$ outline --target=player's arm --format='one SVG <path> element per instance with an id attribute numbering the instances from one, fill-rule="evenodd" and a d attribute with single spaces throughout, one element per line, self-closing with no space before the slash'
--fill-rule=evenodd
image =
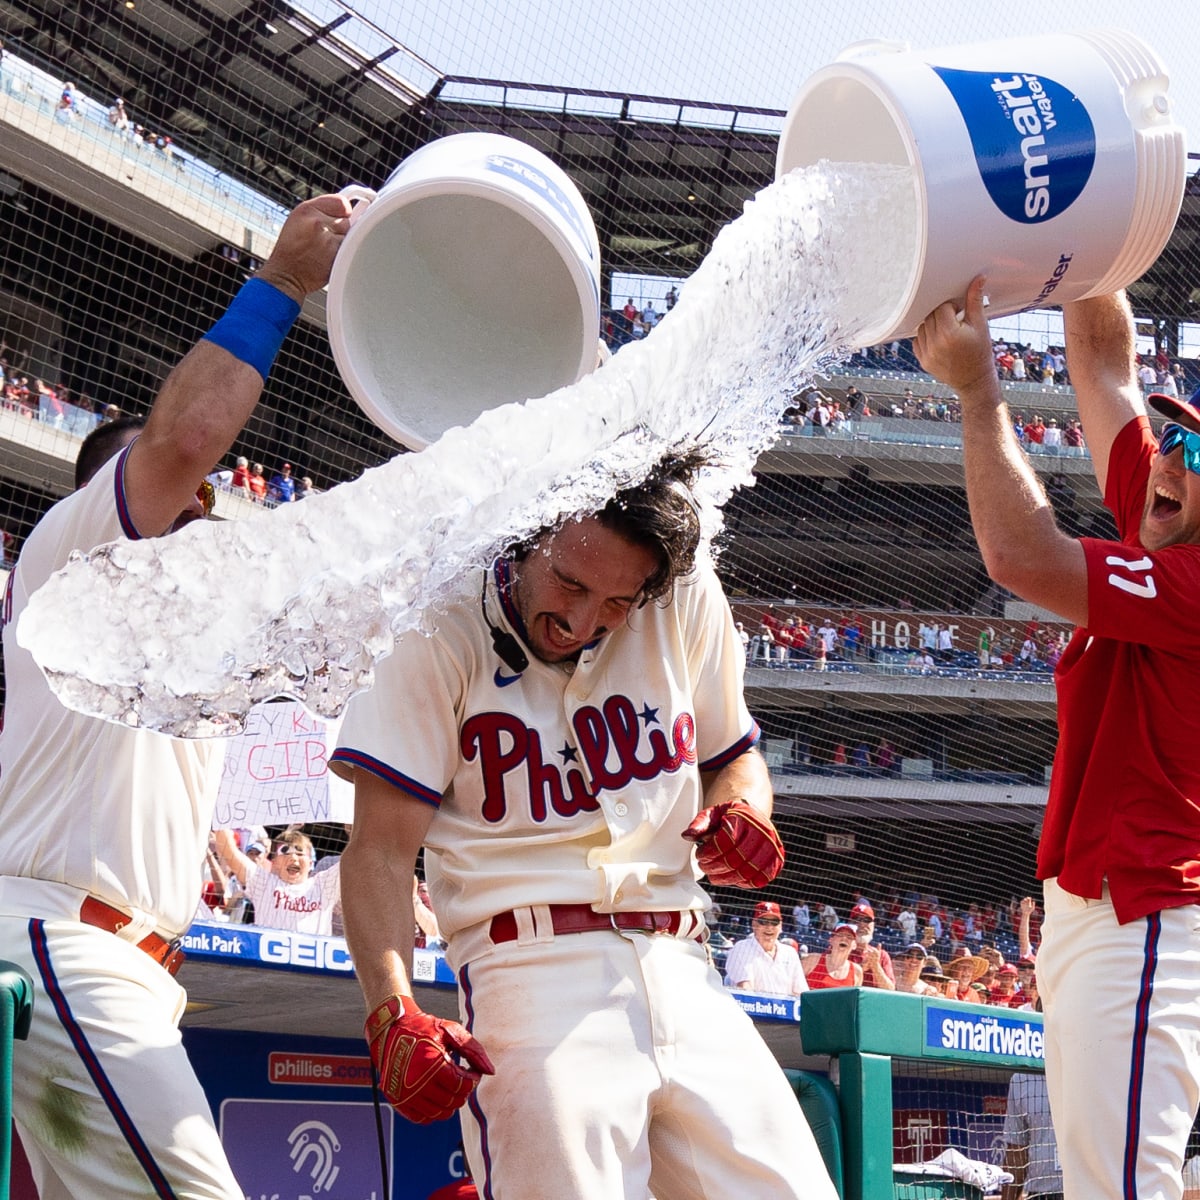
<path id="1" fill-rule="evenodd" d="M 1130 420 L 1146 412 L 1136 376 L 1135 361 L 1135 331 L 1131 311 L 1125 294 L 1120 292 L 1063 305 L 1067 359 L 1086 441 L 1101 494 L 1105 492 L 1109 453 L 1115 437 Z"/>
<path id="2" fill-rule="evenodd" d="M 342 856 L 342 898 L 346 937 L 369 1012 L 391 995 L 412 996 L 411 975 L 415 921 L 412 884 L 417 858 L 436 809 L 413 798 L 367 770 L 354 771 L 355 817 L 349 842 Z"/>
<path id="3" fill-rule="evenodd" d="M 126 459 L 123 482 L 130 516 L 139 532 L 148 537 L 164 533 L 193 502 L 197 488 L 234 441 L 257 404 L 274 351 L 266 348 L 288 331 L 306 296 L 327 284 L 334 257 L 348 227 L 349 203 L 339 195 L 325 195 L 303 202 L 288 216 L 271 254 L 254 278 L 270 287 L 244 287 L 221 322 L 183 358 L 168 377 L 155 402 L 146 426 Z M 210 338 L 221 328 L 220 342 L 241 347 L 236 354 Z"/>
<path id="4" fill-rule="evenodd" d="M 214 830 L 214 840 L 221 860 L 227 868 L 244 888 L 252 865 L 252 860 L 240 850 L 231 831 L 227 829 Z"/>
<path id="5" fill-rule="evenodd" d="M 368 1010 L 365 1032 L 381 1092 L 399 1113 L 420 1124 L 445 1119 L 465 1103 L 482 1074 L 494 1073 L 484 1048 L 458 1023 L 429 1016 L 413 1000 L 411 982 L 414 919 L 412 879 L 417 858 L 435 811 L 432 807 L 406 795 L 367 770 L 355 771 L 355 817 L 349 844 L 342 856 L 345 878 L 342 882 L 343 916 L 346 936 Z"/>
<path id="6" fill-rule="evenodd" d="M 756 750 L 747 750 L 718 769 L 701 774 L 705 805 L 681 836 L 697 845 L 697 864 L 713 885 L 760 889 L 777 876 L 784 863 L 784 849 L 770 817 L 773 806 L 773 797 L 768 768 Z"/>
<path id="7" fill-rule="evenodd" d="M 748 804 L 769 819 L 773 809 L 773 791 L 767 766 L 762 756 L 755 750 L 748 750 L 718 770 L 701 773 L 705 804 L 709 806 L 737 801 Z"/>
<path id="8" fill-rule="evenodd" d="M 924 319 L 914 345 L 921 366 L 957 392 L 961 403 L 967 495 L 976 539 L 988 573 L 995 582 L 1031 602 L 1047 608 L 1078 625 L 1087 625 L 1087 568 L 1082 544 L 1060 532 L 1046 493 L 1017 442 L 999 384 L 983 302 L 983 277 L 978 277 L 970 284 L 962 318 L 952 303 L 944 304 Z"/>

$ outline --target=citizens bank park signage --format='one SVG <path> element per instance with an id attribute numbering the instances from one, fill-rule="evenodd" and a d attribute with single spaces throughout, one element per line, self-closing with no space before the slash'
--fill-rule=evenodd
<path id="1" fill-rule="evenodd" d="M 345 939 L 249 926 L 233 926 L 217 923 L 195 922 L 183 937 L 182 947 L 188 958 L 209 962 L 237 962 L 286 970 L 350 975 L 354 970 Z M 413 982 L 456 985 L 455 977 L 441 954 L 417 948 L 414 952 Z"/>

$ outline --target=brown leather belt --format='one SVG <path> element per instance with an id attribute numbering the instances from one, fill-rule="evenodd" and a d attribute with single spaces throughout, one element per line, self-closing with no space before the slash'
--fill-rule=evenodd
<path id="1" fill-rule="evenodd" d="M 90 896 L 82 902 L 79 918 L 81 922 L 117 935 L 131 920 L 130 914 Z M 168 940 L 153 932 L 134 944 L 173 976 L 177 973 L 184 960 L 185 956 L 181 948 L 181 939 Z"/>
<path id="2" fill-rule="evenodd" d="M 631 932 L 678 934 L 686 914 L 676 911 L 598 913 L 588 904 L 548 905 L 554 934 L 561 935 L 600 930 L 611 930 Z M 517 918 L 514 911 L 507 911 L 493 916 L 490 926 L 490 936 L 493 943 L 498 944 L 518 940 Z"/>

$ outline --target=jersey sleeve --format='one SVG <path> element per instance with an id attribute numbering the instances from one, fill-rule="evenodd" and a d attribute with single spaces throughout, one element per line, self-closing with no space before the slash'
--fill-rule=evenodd
<path id="1" fill-rule="evenodd" d="M 129 447 L 102 465 L 88 485 L 61 499 L 38 525 L 23 547 L 16 571 L 27 594 L 37 589 L 77 551 L 87 552 L 98 546 L 123 538 L 136 539 L 140 536 L 129 517 L 123 486 L 124 467 Z"/>
<path id="2" fill-rule="evenodd" d="M 330 764 L 339 775 L 352 781 L 355 770 L 366 770 L 418 799 L 437 807 L 455 774 L 460 758 L 458 742 L 459 709 L 465 689 L 465 677 L 446 639 L 413 631 L 400 637 L 392 654 L 375 665 L 375 685 L 349 702 Z"/>
<path id="3" fill-rule="evenodd" d="M 1200 594 L 1200 545 L 1178 544 L 1152 553 L 1123 543 L 1082 539 L 1088 571 L 1088 633 L 1094 636 L 1180 652 L 1200 652 L 1200 626 L 1193 619 L 1196 595 Z"/>
<path id="4" fill-rule="evenodd" d="M 1128 422 L 1118 433 L 1111 447 L 1104 496 L 1105 504 L 1114 515 L 1121 541 L 1135 543 L 1145 502 L 1145 492 L 1150 466 L 1156 452 L 1156 443 L 1147 416 L 1139 415 Z"/>
<path id="5" fill-rule="evenodd" d="M 743 691 L 745 656 L 727 600 L 712 569 L 702 567 L 694 577 L 681 583 L 677 592 L 682 607 L 696 722 L 698 759 L 701 770 L 717 770 L 756 744 L 760 732 L 745 703 Z"/>

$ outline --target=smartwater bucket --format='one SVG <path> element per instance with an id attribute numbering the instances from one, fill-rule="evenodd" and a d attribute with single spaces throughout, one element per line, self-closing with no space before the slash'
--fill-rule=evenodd
<path id="1" fill-rule="evenodd" d="M 596 366 L 600 307 L 598 238 L 586 203 L 568 176 L 543 154 L 518 140 L 491 133 L 462 133 L 434 141 L 405 159 L 377 192 L 353 186 L 343 192 L 356 204 L 348 233 L 334 263 L 327 299 L 328 332 L 336 364 L 354 399 L 375 424 L 403 444 L 418 451 L 453 426 L 469 424 L 479 413 L 506 402 L 538 397 L 574 382 Z"/>
<path id="2" fill-rule="evenodd" d="M 872 345 L 912 334 L 931 309 L 950 299 L 962 300 L 970 280 L 981 271 L 986 275 L 991 317 L 1111 292 L 1133 282 L 1153 263 L 1170 236 L 1182 201 L 1187 153 L 1183 130 L 1172 120 L 1166 69 L 1154 52 L 1137 37 L 1116 29 L 1015 39 L 917 52 L 877 42 L 853 46 L 803 84 L 789 111 L 778 150 L 777 175 L 823 160 L 908 166 L 913 170 L 915 199 L 912 245 L 895 247 L 901 263 L 910 262 L 903 285 L 894 291 L 852 281 L 852 293 L 870 322 L 858 343 Z"/>

